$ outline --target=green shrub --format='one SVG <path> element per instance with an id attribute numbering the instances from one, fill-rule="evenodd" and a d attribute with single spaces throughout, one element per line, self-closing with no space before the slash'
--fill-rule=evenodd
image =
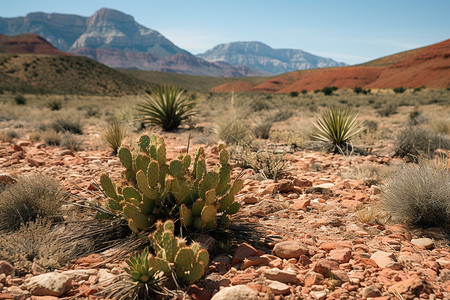
<path id="1" fill-rule="evenodd" d="M 322 87 L 321 91 L 323 94 L 328 96 L 333 94 L 334 90 L 335 91 L 339 89 L 335 86 L 327 86 L 323 88 Z"/>
<path id="2" fill-rule="evenodd" d="M 27 100 L 23 95 L 19 94 L 20 95 L 15 96 L 14 100 L 17 105 L 26 105 Z"/>
<path id="3" fill-rule="evenodd" d="M 291 91 L 289 94 L 290 97 L 296 97 L 300 94 L 299 93 L 295 91 Z"/>
<path id="4" fill-rule="evenodd" d="M 127 136 L 127 131 L 125 127 L 115 118 L 111 120 L 106 128 L 104 133 L 102 137 L 104 141 L 108 144 L 109 147 L 113 149 L 113 153 L 116 154 L 126 136 Z"/>
<path id="5" fill-rule="evenodd" d="M 64 200 L 64 196 L 61 192 L 60 184 L 52 178 L 39 174 L 19 178 L 16 183 L 7 185 L 0 194 L 0 230 L 10 231 L 19 229 L 21 225 L 35 220 L 39 218 L 59 218 L 62 204 Z"/>
<path id="6" fill-rule="evenodd" d="M 258 152 L 256 153 L 251 153 L 245 157 L 249 166 L 257 172 L 259 172 L 263 174 L 265 178 L 272 179 L 276 182 L 283 176 L 286 171 L 286 168 L 288 164 L 284 154 L 275 154 L 268 152 Z"/>
<path id="7" fill-rule="evenodd" d="M 428 163 L 421 163 L 417 165 L 408 165 L 402 169 L 383 186 L 381 200 L 382 206 L 395 222 L 401 222 L 423 226 L 440 226 L 445 227 L 449 225 L 450 219 L 450 173 L 448 169 L 439 168 Z"/>
<path id="8" fill-rule="evenodd" d="M 60 116 L 59 116 L 54 120 L 50 123 L 50 127 L 57 132 L 69 132 L 75 134 L 81 134 L 83 133 L 82 128 L 82 124 L 81 119 L 77 116 L 75 115 L 65 114 Z"/>
<path id="9" fill-rule="evenodd" d="M 449 141 L 444 137 L 436 134 L 429 130 L 418 127 L 407 127 L 400 131 L 396 137 L 396 150 L 395 155 L 402 157 L 406 156 L 417 160 L 418 156 L 424 155 L 429 156 L 433 154 L 435 150 L 439 148 L 448 149 L 450 145 Z"/>
<path id="10" fill-rule="evenodd" d="M 343 149 L 348 148 L 350 139 L 364 129 L 364 122 L 357 120 L 358 116 L 357 113 L 349 109 L 345 109 L 329 108 L 323 112 L 321 116 L 317 118 L 313 124 L 315 128 L 313 135 L 313 138 L 324 142 L 331 143 L 335 152 L 338 152 Z"/>
<path id="11" fill-rule="evenodd" d="M 398 94 L 401 93 L 405 92 L 406 90 L 406 88 L 402 87 L 397 87 L 393 89 L 394 92 Z"/>
<path id="12" fill-rule="evenodd" d="M 171 131 L 176 129 L 185 121 L 195 114 L 193 110 L 196 101 L 186 95 L 183 90 L 177 87 L 168 85 L 169 86 L 160 86 L 153 89 L 151 94 L 148 95 L 146 99 L 139 103 L 137 107 L 139 120 L 145 124 L 149 124 L 160 127 L 166 131 Z"/>
<path id="13" fill-rule="evenodd" d="M 363 89 L 360 87 L 354 87 L 353 91 L 354 91 L 355 94 L 359 94 L 363 92 Z"/>
<path id="14" fill-rule="evenodd" d="M 305 95 L 309 92 L 305 89 L 302 89 L 301 93 L 304 95 Z"/>

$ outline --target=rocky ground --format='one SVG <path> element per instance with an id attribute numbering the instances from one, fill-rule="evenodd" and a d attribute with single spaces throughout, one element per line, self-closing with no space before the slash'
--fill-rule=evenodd
<path id="1" fill-rule="evenodd" d="M 203 279 L 190 287 L 187 294 L 193 299 L 334 299 L 450 299 L 450 248 L 445 235 L 438 229 L 417 229 L 398 224 L 364 223 L 353 214 L 360 207 L 376 200 L 381 190 L 377 185 L 369 186 L 360 180 L 346 178 L 340 175 L 352 166 L 368 162 L 387 165 L 397 163 L 388 156 L 344 156 L 302 150 L 288 154 L 290 165 L 287 175 L 278 184 L 270 180 L 257 181 L 252 170 L 244 171 L 244 187 L 238 197 L 242 205 L 238 218 L 240 222 L 257 225 L 260 241 L 241 241 L 227 253 L 211 257 L 209 268 Z M 69 193 L 84 199 L 92 199 L 93 180 L 98 181 L 101 173 L 105 172 L 118 179 L 121 169 L 120 162 L 107 150 L 89 150 L 74 152 L 24 140 L 0 143 L 0 168 L 3 179 L 32 172 L 42 172 L 60 179 Z M 97 299 L 95 294 L 121 278 L 125 263 L 111 258 L 111 250 L 79 259 L 67 269 L 46 273 L 37 265 L 24 277 L 13 277 L 13 265 L 0 260 L 0 299 L 53 299 L 71 297 Z M 169 157 L 186 150 L 186 137 L 168 133 L 165 137 L 169 150 Z M 218 161 L 216 145 L 205 148 L 209 165 L 215 165 Z M 95 149 L 96 136 L 86 142 L 86 149 Z M 234 176 L 242 170 L 236 168 Z"/>

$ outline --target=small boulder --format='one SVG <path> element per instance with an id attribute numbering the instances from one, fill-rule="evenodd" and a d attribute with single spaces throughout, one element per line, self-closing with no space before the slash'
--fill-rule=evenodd
<path id="1" fill-rule="evenodd" d="M 265 269 L 263 272 L 266 278 L 270 280 L 278 281 L 284 283 L 289 283 L 296 284 L 296 285 L 300 283 L 299 279 L 298 279 L 296 274 L 294 272 L 286 270 L 281 270 L 277 268 L 274 268 L 270 269 Z"/>
<path id="2" fill-rule="evenodd" d="M 258 298 L 258 293 L 249 287 L 248 287 L 244 285 L 235 285 L 237 286 L 228 287 L 221 290 L 210 299 L 213 300 L 257 300 Z"/>
<path id="3" fill-rule="evenodd" d="M 402 268 L 402 265 L 396 261 L 394 253 L 390 253 L 382 251 L 376 251 L 370 258 L 381 268 L 389 268 L 394 270 L 398 270 Z"/>
<path id="4" fill-rule="evenodd" d="M 285 241 L 276 244 L 273 249 L 273 254 L 281 258 L 287 259 L 294 258 L 299 259 L 300 255 L 304 255 L 307 253 L 307 249 L 300 243 L 296 241 Z"/>
<path id="5" fill-rule="evenodd" d="M 285 295 L 290 293 L 290 289 L 289 285 L 286 284 L 281 282 L 276 281 L 272 281 L 268 286 L 268 287 L 274 294 L 278 294 Z"/>
<path id="6" fill-rule="evenodd" d="M 25 280 L 25 284 L 27 288 L 33 295 L 44 296 L 49 295 L 58 297 L 62 295 L 70 288 L 72 280 L 69 276 L 60 273 L 52 272 L 32 277 Z"/>
<path id="7" fill-rule="evenodd" d="M 413 245 L 418 246 L 422 246 L 427 249 L 429 249 L 433 248 L 434 244 L 433 240 L 429 238 L 420 238 L 416 239 L 412 239 L 411 242 Z"/>
<path id="8" fill-rule="evenodd" d="M 2 274 L 9 275 L 14 269 L 14 268 L 9 262 L 2 260 L 0 262 L 0 274 Z"/>

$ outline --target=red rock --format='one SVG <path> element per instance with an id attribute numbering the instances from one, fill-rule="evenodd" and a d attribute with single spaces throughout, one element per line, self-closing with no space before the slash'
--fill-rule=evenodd
<path id="1" fill-rule="evenodd" d="M 328 251 L 336 249 L 349 248 L 353 247 L 352 246 L 351 242 L 345 241 L 339 241 L 337 242 L 325 242 L 320 245 L 320 249 Z"/>
<path id="2" fill-rule="evenodd" d="M 321 274 L 325 276 L 325 277 L 329 277 L 331 273 L 332 270 L 338 270 L 339 268 L 339 266 L 337 262 L 331 260 L 325 259 L 321 259 L 317 261 L 316 261 L 313 266 L 313 271 Z"/>
<path id="3" fill-rule="evenodd" d="M 396 262 L 395 255 L 392 253 L 390 253 L 382 251 L 376 251 L 370 258 L 381 268 L 388 268 L 396 270 L 402 269 L 402 265 Z"/>
<path id="4" fill-rule="evenodd" d="M 75 262 L 78 264 L 92 264 L 99 263 L 104 261 L 103 257 L 99 254 L 91 254 L 91 255 L 84 257 L 80 258 Z"/>
<path id="5" fill-rule="evenodd" d="M 307 249 L 300 243 L 296 241 L 285 241 L 276 244 L 273 249 L 273 254 L 281 258 L 287 259 L 294 258 L 298 258 L 301 256 L 299 255 L 304 255 L 307 253 Z"/>
<path id="6" fill-rule="evenodd" d="M 37 158 L 27 158 L 27 160 L 30 166 L 33 167 L 43 166 L 45 164 L 44 160 Z"/>
<path id="7" fill-rule="evenodd" d="M 8 174 L 4 173 L 2 174 L 0 174 L 0 187 L 3 186 L 9 185 L 10 184 L 14 184 L 16 181 L 13 177 Z"/>
<path id="8" fill-rule="evenodd" d="M 56 300 L 60 298 L 53 296 L 31 296 L 31 300 Z"/>
<path id="9" fill-rule="evenodd" d="M 2 260 L 0 262 L 0 274 L 2 274 L 9 275 L 14 269 L 14 268 L 9 262 Z"/>
<path id="10" fill-rule="evenodd" d="M 31 142 L 30 141 L 20 140 L 16 142 L 16 145 L 22 147 L 23 147 L 31 145 Z"/>
<path id="11" fill-rule="evenodd" d="M 322 274 L 312 271 L 310 271 L 305 275 L 304 284 L 307 288 L 308 287 L 319 284 L 324 280 L 324 276 Z"/>
<path id="12" fill-rule="evenodd" d="M 293 181 L 293 185 L 297 187 L 304 188 L 312 186 L 312 181 L 311 181 L 307 179 L 301 179 L 295 178 Z"/>
<path id="13" fill-rule="evenodd" d="M 381 296 L 382 293 L 376 286 L 372 285 L 370 286 L 368 286 L 362 289 L 361 294 L 364 298 L 371 298 Z"/>
<path id="14" fill-rule="evenodd" d="M 243 270 L 251 266 L 267 265 L 271 262 L 270 261 L 267 257 L 259 256 L 253 256 L 245 258 L 241 266 L 242 271 Z"/>
<path id="15" fill-rule="evenodd" d="M 206 290 L 207 289 L 200 288 L 194 284 L 189 287 L 188 293 L 191 297 L 194 300 L 207 300 L 211 299 L 212 295 L 210 291 Z"/>
<path id="16" fill-rule="evenodd" d="M 253 256 L 260 256 L 265 253 L 264 252 L 260 250 L 258 250 L 246 243 L 242 243 L 244 244 L 239 245 L 234 254 L 232 261 L 232 265 L 235 265 L 243 262 L 245 258 L 247 258 Z"/>
<path id="17" fill-rule="evenodd" d="M 281 270 L 277 268 L 273 268 L 271 269 L 267 269 L 263 270 L 263 273 L 266 278 L 270 280 L 278 281 L 284 283 L 291 283 L 296 285 L 300 283 L 299 280 L 294 272 L 286 270 Z"/>
<path id="18" fill-rule="evenodd" d="M 300 255 L 300 257 L 298 259 L 298 264 L 302 265 L 303 266 L 307 266 L 311 264 L 313 262 L 305 255 Z"/>
<path id="19" fill-rule="evenodd" d="M 300 200 L 296 200 L 294 203 L 293 209 L 296 210 L 304 210 L 311 205 L 310 199 L 298 199 Z"/>
<path id="20" fill-rule="evenodd" d="M 249 204 L 256 204 L 258 202 L 258 198 L 257 198 L 254 196 L 245 196 L 242 200 L 244 203 Z"/>
<path id="21" fill-rule="evenodd" d="M 0 293 L 0 299 L 3 300 L 15 300 L 16 298 L 17 297 L 13 295 L 8 293 Z"/>
<path id="22" fill-rule="evenodd" d="M 277 184 L 274 191 L 278 191 L 279 193 L 288 194 L 286 193 L 291 193 L 296 191 L 294 187 L 294 184 L 290 181 L 285 180 Z"/>
<path id="23" fill-rule="evenodd" d="M 23 152 L 24 150 L 22 147 L 18 145 L 14 145 L 13 148 L 14 151 L 18 151 Z"/>
<path id="24" fill-rule="evenodd" d="M 253 281 L 258 275 L 259 274 L 253 273 L 245 273 L 241 274 L 238 274 L 236 275 L 230 279 L 231 283 L 233 286 L 238 285 L 246 284 Z"/>
<path id="25" fill-rule="evenodd" d="M 334 249 L 336 250 L 331 250 L 329 254 L 330 254 L 330 259 L 337 261 L 339 264 L 344 263 L 346 263 L 350 261 L 351 255 L 352 253 L 350 249 Z"/>

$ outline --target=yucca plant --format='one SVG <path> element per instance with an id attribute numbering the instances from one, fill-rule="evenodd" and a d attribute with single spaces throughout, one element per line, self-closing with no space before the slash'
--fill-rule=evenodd
<path id="1" fill-rule="evenodd" d="M 357 120 L 358 116 L 355 111 L 348 109 L 329 108 L 323 112 L 321 116 L 316 119 L 315 123 L 313 123 L 315 130 L 313 134 L 313 138 L 324 142 L 331 143 L 335 152 L 338 152 L 343 149 L 348 148 L 350 139 L 364 129 L 364 122 Z"/>
<path id="2" fill-rule="evenodd" d="M 166 131 L 171 131 L 177 129 L 180 125 L 194 114 L 193 108 L 195 107 L 196 100 L 191 97 L 188 97 L 184 92 L 184 90 L 175 86 L 167 85 L 162 86 L 158 86 L 152 89 L 151 93 L 141 102 L 137 106 L 139 120 L 144 124 L 149 124 L 160 127 Z"/>
<path id="3" fill-rule="evenodd" d="M 127 131 L 125 127 L 115 118 L 111 120 L 106 128 L 102 138 L 113 150 L 113 153 L 116 154 L 127 134 Z"/>
<path id="4" fill-rule="evenodd" d="M 152 267 L 149 259 L 150 255 L 148 247 L 146 247 L 142 252 L 130 257 L 129 261 L 127 261 L 128 267 L 124 269 L 131 277 L 133 281 L 142 284 L 150 284 L 155 283 L 162 280 L 165 274 L 161 271 Z"/>

